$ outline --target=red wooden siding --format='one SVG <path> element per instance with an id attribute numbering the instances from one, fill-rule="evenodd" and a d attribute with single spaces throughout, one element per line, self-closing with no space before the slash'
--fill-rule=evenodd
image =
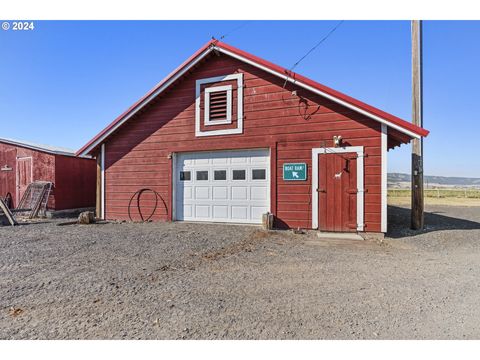
<path id="1" fill-rule="evenodd" d="M 96 191 L 96 161 L 89 159 L 78 158 L 66 156 L 56 155 L 55 172 L 55 188 L 56 210 L 92 207 L 95 207 Z"/>
<path id="2" fill-rule="evenodd" d="M 49 181 L 54 183 L 54 189 L 49 200 L 48 205 L 49 209 L 57 210 L 70 209 L 80 207 L 95 207 L 96 163 L 94 159 L 85 159 L 53 154 L 12 145 L 8 144 L 0 143 L 0 167 L 7 165 L 12 168 L 12 171 L 0 171 L 0 196 L 4 197 L 9 191 L 13 198 L 13 205 L 16 206 L 20 200 L 17 196 L 17 158 L 31 158 L 32 178 L 33 181 Z"/>
<path id="3" fill-rule="evenodd" d="M 0 168 L 5 167 L 12 169 L 10 170 L 0 170 L 0 195 L 2 198 L 6 196 L 9 191 L 13 198 L 14 204 L 16 204 L 16 164 L 16 149 L 13 147 L 5 145 L 0 143 Z"/>
<path id="4" fill-rule="evenodd" d="M 332 231 L 351 232 L 357 230 L 357 153 L 344 153 L 340 154 L 330 153 L 318 155 L 319 179 L 318 203 L 319 209 L 319 229 L 323 231 Z M 337 178 L 338 174 L 341 177 Z"/>
<path id="5" fill-rule="evenodd" d="M 365 205 L 366 231 L 380 231 L 380 165 L 380 124 L 333 102 L 289 85 L 284 90 L 283 81 L 256 68 L 223 55 L 209 58 L 170 90 L 154 101 L 138 115 L 119 129 L 105 144 L 106 155 L 106 218 L 111 219 L 128 219 L 128 203 L 132 195 L 142 188 L 152 188 L 162 196 L 169 209 L 158 209 L 153 220 L 168 220 L 171 215 L 171 161 L 167 157 L 174 152 L 258 148 L 270 148 L 272 152 L 272 169 L 271 209 L 278 218 L 277 226 L 311 228 L 311 203 L 312 199 L 311 178 L 311 149 L 324 146 L 331 147 L 333 135 L 342 135 L 345 145 L 365 146 Z M 240 72 L 244 73 L 244 134 L 195 138 L 195 81 L 199 79 Z M 308 166 L 308 177 L 306 182 L 285 182 L 282 178 L 282 166 L 284 162 L 306 162 Z M 152 210 L 154 201 L 145 199 L 142 206 L 147 214 Z M 292 95 L 291 90 L 296 90 L 298 95 Z"/>
<path id="6" fill-rule="evenodd" d="M 16 159 L 16 183 L 17 187 L 16 192 L 16 198 L 22 199 L 29 185 L 33 180 L 33 164 L 32 157 L 22 157 Z"/>
<path id="7" fill-rule="evenodd" d="M 1 166 L 7 165 L 12 168 L 12 171 L 4 172 L 0 170 L 0 178 L 5 179 L 0 182 L 5 185 L 0 185 L 0 196 L 4 197 L 9 192 L 12 194 L 14 207 L 21 200 L 17 198 L 17 163 L 16 158 L 25 158 L 30 157 L 32 160 L 32 177 L 33 181 L 38 180 L 50 181 L 54 182 L 55 174 L 55 157 L 54 155 L 41 152 L 8 144 L 0 143 L 0 153 L 8 153 L 8 160 L 0 165 Z M 52 196 L 49 202 L 49 207 L 54 207 L 55 203 L 54 196 Z"/>
<path id="8" fill-rule="evenodd" d="M 201 86 L 200 107 L 200 127 L 201 131 L 217 130 L 222 129 L 233 129 L 237 127 L 237 117 L 238 115 L 237 110 L 238 88 L 236 80 L 229 80 L 225 81 L 217 82 L 205 84 Z M 205 99 L 204 92 L 206 88 L 214 87 L 219 86 L 223 86 L 226 85 L 232 85 L 232 120 L 231 124 L 227 124 L 211 126 L 205 126 L 205 116 L 204 118 L 205 105 L 204 103 Z M 226 109 L 226 97 L 225 99 L 225 111 Z M 226 110 L 222 115 L 226 116 Z M 210 97 L 214 96 L 211 92 Z M 213 120 L 215 118 L 210 118 Z"/>

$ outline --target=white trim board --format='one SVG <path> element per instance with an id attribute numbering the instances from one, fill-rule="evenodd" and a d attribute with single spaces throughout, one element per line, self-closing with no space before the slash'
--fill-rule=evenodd
<path id="1" fill-rule="evenodd" d="M 102 143 L 101 148 L 101 219 L 105 220 L 105 168 L 105 143 Z"/>
<path id="2" fill-rule="evenodd" d="M 382 124 L 381 129 L 381 232 L 386 233 L 388 220 L 387 219 L 387 207 L 388 209 L 387 200 L 387 178 L 388 142 L 388 127 L 384 124 Z"/>
<path id="3" fill-rule="evenodd" d="M 170 181 L 172 182 L 171 191 L 172 189 L 171 199 L 172 197 L 171 204 L 172 208 L 171 211 L 172 215 L 171 220 L 174 221 L 176 220 L 176 197 L 177 185 L 176 187 L 177 179 L 177 163 L 178 153 L 172 153 L 172 157 L 171 172 L 172 170 Z"/>
<path id="4" fill-rule="evenodd" d="M 226 75 L 201 79 L 196 80 L 195 97 L 196 95 L 195 108 L 195 135 L 198 137 L 222 135 L 237 134 L 243 133 L 243 73 Z M 201 85 L 210 83 L 214 83 L 224 81 L 228 81 L 231 80 L 237 80 L 237 127 L 232 129 L 227 129 L 203 131 L 201 129 L 201 110 L 200 106 L 201 100 Z M 212 122 L 208 124 L 205 120 L 205 125 L 210 125 L 221 124 L 218 122 Z M 231 102 L 231 92 L 230 95 L 230 106 Z M 204 110 L 208 110 L 206 106 Z M 230 110 L 231 112 L 231 105 Z"/>
<path id="5" fill-rule="evenodd" d="M 318 156 L 321 154 L 355 153 L 357 154 L 357 226 L 357 231 L 364 231 L 364 152 L 363 146 L 347 146 L 349 147 L 312 148 L 312 229 L 318 229 L 318 190 L 319 171 L 318 166 Z"/>
<path id="6" fill-rule="evenodd" d="M 295 84 L 324 97 L 362 114 L 372 119 L 395 129 L 414 138 L 420 139 L 421 136 L 402 127 L 351 104 L 301 82 L 286 75 L 278 72 L 227 50 L 215 46 L 211 46 L 205 50 L 200 54 L 189 64 L 176 74 L 163 83 L 159 88 L 147 97 L 135 108 L 127 115 L 85 149 L 82 153 L 82 155 L 88 154 L 92 150 L 100 144 L 111 134 L 140 110 L 151 100 L 161 93 L 179 78 L 186 73 L 212 51 L 218 51 L 277 76 L 293 84 Z"/>
<path id="7" fill-rule="evenodd" d="M 204 122 L 205 126 L 217 125 L 226 124 L 232 124 L 232 85 L 225 85 L 223 86 L 217 86 L 213 87 L 205 88 L 204 111 Z M 222 92 L 226 90 L 226 119 L 222 120 L 210 120 L 210 93 Z"/>

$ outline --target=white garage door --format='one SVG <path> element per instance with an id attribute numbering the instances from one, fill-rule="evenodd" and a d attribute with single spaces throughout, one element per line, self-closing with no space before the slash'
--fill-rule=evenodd
<path id="1" fill-rule="evenodd" d="M 180 220 L 245 223 L 261 223 L 262 214 L 270 210 L 270 161 L 268 149 L 213 152 L 181 153 L 177 155 L 175 181 L 175 219 Z"/>

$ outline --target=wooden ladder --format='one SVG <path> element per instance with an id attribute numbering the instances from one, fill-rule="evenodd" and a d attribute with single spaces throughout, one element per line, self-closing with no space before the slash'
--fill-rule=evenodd
<path id="1" fill-rule="evenodd" d="M 53 185 L 51 182 L 41 181 L 36 181 L 29 184 L 18 205 L 14 212 L 21 214 L 22 216 L 26 216 L 30 219 L 37 217 L 40 211 L 45 215 L 46 209 Z"/>
<path id="2" fill-rule="evenodd" d="M 0 219 L 3 224 L 3 222 L 4 219 L 8 219 L 6 220 L 13 226 L 17 225 L 17 223 L 12 213 L 3 200 L 3 199 L 0 198 Z"/>

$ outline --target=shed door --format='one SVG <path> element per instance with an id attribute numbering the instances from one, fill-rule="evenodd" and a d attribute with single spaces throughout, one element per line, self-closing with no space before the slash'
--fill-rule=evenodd
<path id="1" fill-rule="evenodd" d="M 319 194 L 319 229 L 323 231 L 333 231 L 352 232 L 357 230 L 357 156 L 353 153 L 340 153 L 338 154 L 320 154 L 318 159 L 319 179 L 319 186 L 318 190 Z"/>
<path id="2" fill-rule="evenodd" d="M 23 196 L 29 184 L 33 181 L 32 166 L 32 157 L 24 157 L 22 158 L 17 158 L 17 198 L 16 203 L 18 204 Z"/>
<path id="3" fill-rule="evenodd" d="M 270 165 L 268 149 L 187 153 L 178 154 L 176 165 L 175 184 L 175 219 L 181 220 L 261 224 L 262 214 L 269 211 L 270 205 L 269 191 L 270 187 Z"/>
<path id="4" fill-rule="evenodd" d="M 0 197 L 5 197 L 9 192 L 15 200 L 16 192 L 16 174 L 14 170 L 16 161 L 16 148 L 5 148 L 0 151 Z"/>

